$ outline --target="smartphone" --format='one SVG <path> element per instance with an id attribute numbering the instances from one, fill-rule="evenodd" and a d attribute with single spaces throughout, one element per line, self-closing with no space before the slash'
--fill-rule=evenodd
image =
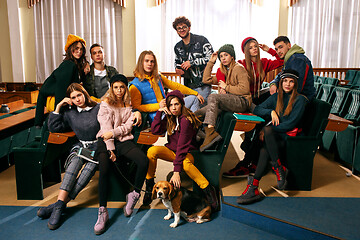
<path id="1" fill-rule="evenodd" d="M 77 155 L 78 156 L 88 161 L 98 164 L 98 162 L 94 160 L 95 151 L 92 151 L 87 148 L 85 148 L 81 147 L 78 152 Z"/>

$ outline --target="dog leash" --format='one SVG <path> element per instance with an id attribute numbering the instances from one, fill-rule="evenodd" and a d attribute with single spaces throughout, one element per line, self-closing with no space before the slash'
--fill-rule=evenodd
<path id="1" fill-rule="evenodd" d="M 139 190 L 145 193 L 149 193 L 151 194 L 153 193 L 139 188 L 135 186 L 127 179 L 118 166 L 114 161 L 114 164 L 117 170 L 120 174 L 130 186 L 132 186 L 134 189 Z"/>

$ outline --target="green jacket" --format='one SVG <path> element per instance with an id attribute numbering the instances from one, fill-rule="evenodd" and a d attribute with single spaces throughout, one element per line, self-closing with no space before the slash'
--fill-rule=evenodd
<path id="1" fill-rule="evenodd" d="M 95 81 L 94 68 L 94 64 L 91 64 L 90 68 L 90 72 L 86 75 L 86 79 L 83 84 L 84 87 L 91 97 L 95 95 L 95 90 L 94 92 L 95 86 Z M 116 74 L 118 74 L 118 72 L 115 67 L 105 65 L 106 73 L 107 71 L 106 77 L 109 82 L 110 80 L 110 78 Z"/>

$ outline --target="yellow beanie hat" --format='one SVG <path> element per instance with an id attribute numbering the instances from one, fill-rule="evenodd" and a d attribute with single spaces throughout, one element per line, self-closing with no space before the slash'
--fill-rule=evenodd
<path id="1" fill-rule="evenodd" d="M 83 43 L 86 48 L 86 41 L 82 38 L 78 36 L 71 34 L 69 34 L 67 38 L 67 41 L 65 47 L 65 52 L 67 51 L 69 46 L 75 42 L 79 41 Z"/>

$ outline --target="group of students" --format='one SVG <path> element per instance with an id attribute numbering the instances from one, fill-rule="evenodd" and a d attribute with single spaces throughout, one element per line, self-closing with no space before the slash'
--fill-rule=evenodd
<path id="1" fill-rule="evenodd" d="M 245 54 L 245 60 L 236 61 L 235 50 L 231 44 L 226 44 L 214 53 L 211 45 L 205 37 L 190 33 L 191 23 L 186 17 L 177 17 L 172 25 L 182 39 L 174 48 L 176 55 L 175 64 L 176 72 L 184 77 L 185 85 L 171 81 L 159 73 L 156 57 L 152 51 L 143 51 L 139 56 L 134 73 L 135 78 L 129 83 L 126 77 L 118 73 L 115 68 L 105 65 L 103 49 L 98 43 L 90 47 L 91 57 L 94 63 L 90 66 L 86 63 L 85 49 L 86 43 L 82 38 L 70 34 L 65 47 L 66 54 L 63 62 L 44 83 L 39 94 L 35 124 L 40 126 L 43 121 L 43 110 L 48 96 L 55 96 L 55 110 L 49 114 L 48 125 L 50 132 L 60 132 L 70 129 L 74 131 L 79 141 L 69 155 L 57 202 L 38 210 L 37 215 L 44 219 L 49 217 L 48 228 L 53 229 L 59 228 L 61 216 L 68 202 L 76 197 L 79 192 L 87 185 L 97 168 L 97 164 L 80 158 L 76 153 L 80 146 L 95 151 L 95 158 L 99 163 L 99 205 L 98 218 L 94 228 L 95 235 L 104 233 L 109 216 L 107 210 L 108 177 L 113 164 L 124 158 L 134 162 L 137 166 L 133 185 L 134 190 L 127 195 L 123 215 L 131 217 L 135 204 L 139 201 L 144 180 L 146 184 L 143 205 L 148 205 L 152 202 L 151 193 L 154 183 L 157 162 L 158 158 L 174 162 L 174 172 L 170 181 L 176 188 L 181 186 L 180 172 L 185 171 L 189 177 L 197 183 L 214 211 L 219 210 L 219 200 L 217 191 L 194 165 L 195 160 L 189 151 L 199 149 L 196 139 L 199 130 L 203 127 L 205 135 L 199 151 L 204 151 L 222 138 L 215 130 L 216 120 L 221 111 L 240 112 L 250 111 L 272 122 L 258 131 L 257 137 L 261 143 L 259 148 L 247 149 L 246 154 L 254 156 L 255 150 L 260 157 L 247 163 L 247 167 L 257 165 L 254 176 L 249 177 L 247 188 L 238 199 L 238 203 L 242 204 L 260 200 L 262 196 L 257 189 L 259 181 L 264 174 L 269 158 L 277 177 L 279 190 L 286 188 L 286 176 L 288 171 L 281 162 L 279 155 L 287 135 L 301 132 L 298 127 L 307 102 L 312 98 L 313 79 L 311 79 L 312 69 L 310 61 L 305 57 L 302 49 L 296 45 L 292 47 L 287 37 L 281 36 L 274 41 L 276 51 L 250 37 L 242 41 L 242 50 Z M 145 153 L 133 142 L 132 127 L 148 119 L 141 119 L 141 112 L 148 112 L 152 134 L 167 134 L 167 144 L 163 146 L 152 146 Z M 284 64 L 284 70 L 273 82 L 269 91 L 262 91 L 261 87 L 265 74 Z M 260 58 L 260 48 L 276 57 L 276 60 Z M 223 176 L 236 177 L 239 166 L 243 169 L 242 160 L 236 167 Z M 218 58 L 221 65 L 215 76 L 211 76 L 212 68 Z M 217 84 L 219 88 L 218 93 L 211 93 L 211 84 Z M 166 96 L 165 87 L 172 90 Z M 244 142 L 253 140 L 246 136 Z"/>

